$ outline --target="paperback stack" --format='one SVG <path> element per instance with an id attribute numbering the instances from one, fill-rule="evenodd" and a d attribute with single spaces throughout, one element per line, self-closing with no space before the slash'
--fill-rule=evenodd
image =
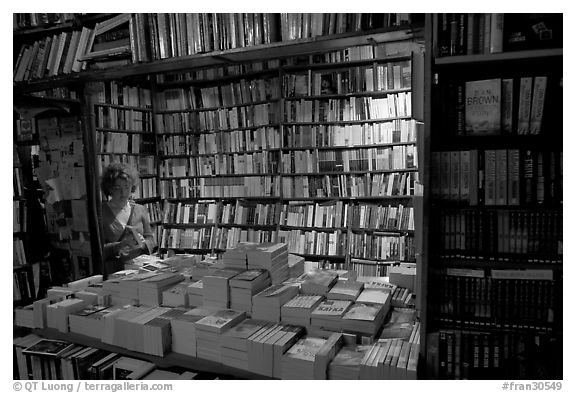
<path id="1" fill-rule="evenodd" d="M 215 258 L 208 257 L 203 260 L 195 264 L 192 268 L 192 279 L 197 280 L 201 280 L 205 276 L 213 273 L 217 269 L 214 265 L 218 259 Z"/>
<path id="2" fill-rule="evenodd" d="M 342 330 L 342 317 L 352 305 L 352 301 L 338 300 L 324 300 L 311 312 L 311 326 L 325 329 L 326 330 L 338 332 Z"/>
<path id="3" fill-rule="evenodd" d="M 14 310 L 14 324 L 17 326 L 31 328 L 31 329 L 35 328 L 34 321 L 34 309 L 32 303 L 23 307 L 19 307 Z"/>
<path id="4" fill-rule="evenodd" d="M 154 277 L 158 273 L 150 272 L 143 272 L 141 273 L 131 274 L 121 278 L 118 284 L 118 288 L 119 290 L 117 299 L 112 298 L 112 304 L 138 304 L 138 287 L 139 281 L 149 278 Z"/>
<path id="5" fill-rule="evenodd" d="M 333 380 L 355 380 L 359 379 L 360 369 L 360 364 L 366 353 L 372 346 L 370 345 L 351 345 L 349 346 L 344 346 L 336 355 L 328 367 L 328 379 Z"/>
<path id="6" fill-rule="evenodd" d="M 395 379 L 395 371 L 404 341 L 397 339 L 394 339 L 374 344 L 370 350 L 368 351 L 361 364 L 360 371 L 360 379 L 368 380 L 381 379 Z"/>
<path id="7" fill-rule="evenodd" d="M 248 315 L 252 315 L 252 297 L 271 285 L 269 273 L 267 270 L 259 269 L 254 269 L 245 271 L 230 279 L 229 283 L 230 289 L 230 307 L 236 310 L 245 311 Z"/>
<path id="8" fill-rule="evenodd" d="M 29 375 L 28 371 L 26 356 L 22 353 L 24 349 L 36 343 L 42 339 L 34 334 L 29 334 L 23 337 L 17 337 L 13 339 L 14 351 L 16 359 L 16 363 L 18 368 L 18 376 L 20 380 L 24 380 L 31 379 L 31 375 Z"/>
<path id="9" fill-rule="evenodd" d="M 344 315 L 342 318 L 342 330 L 353 333 L 358 333 L 372 337 L 374 337 L 382 326 L 386 316 L 385 309 L 382 305 L 374 304 L 354 303 Z"/>
<path id="10" fill-rule="evenodd" d="M 408 340 L 412 333 L 415 327 L 416 317 L 416 310 L 413 308 L 393 308 L 390 314 L 390 318 L 384 326 L 379 336 L 379 339 L 402 338 L 400 339 Z"/>
<path id="11" fill-rule="evenodd" d="M 285 325 L 282 330 L 285 333 L 280 338 L 273 343 L 273 365 L 272 376 L 275 378 L 282 378 L 282 358 L 285 353 L 305 334 L 305 330 L 302 326 Z"/>
<path id="12" fill-rule="evenodd" d="M 126 308 L 115 314 L 110 321 L 112 326 L 110 330 L 111 336 L 111 342 L 108 343 L 125 348 L 130 349 L 139 344 L 132 340 L 136 335 L 134 329 L 134 320 L 141 318 L 151 311 L 154 307 L 144 306 L 135 306 Z"/>
<path id="13" fill-rule="evenodd" d="M 272 325 L 272 323 L 250 319 L 246 319 L 241 322 L 224 333 L 221 337 L 221 351 L 222 363 L 225 365 L 248 371 L 249 367 L 248 356 L 248 339 L 252 336 Z"/>
<path id="14" fill-rule="evenodd" d="M 301 292 L 305 294 L 325 296 L 336 283 L 338 280 L 338 276 L 335 272 L 319 269 L 314 269 L 304 274 L 303 281 L 301 285 Z"/>
<path id="15" fill-rule="evenodd" d="M 187 298 L 187 302 L 190 307 L 195 307 L 193 306 L 199 307 L 203 305 L 203 280 L 199 280 L 194 282 L 188 286 L 186 292 Z"/>
<path id="16" fill-rule="evenodd" d="M 386 315 L 389 310 L 390 306 L 391 298 L 392 297 L 390 292 L 384 290 L 374 289 L 369 289 L 365 288 L 360 294 L 355 302 L 361 303 L 372 304 L 379 304 L 385 307 L 384 311 Z"/>
<path id="17" fill-rule="evenodd" d="M 170 350 L 172 342 L 171 327 L 171 322 L 185 313 L 185 310 L 180 308 L 169 308 L 159 307 L 158 310 L 163 309 L 163 312 L 158 311 L 156 316 L 144 321 L 143 332 L 143 345 L 140 352 L 162 357 Z"/>
<path id="18" fill-rule="evenodd" d="M 344 300 L 355 301 L 364 288 L 364 284 L 360 282 L 355 281 L 343 280 L 339 280 L 330 290 L 325 297 L 330 300 Z"/>
<path id="19" fill-rule="evenodd" d="M 311 318 L 311 313 L 322 301 L 324 297 L 317 295 L 309 295 L 299 294 L 290 300 L 281 307 L 281 322 L 284 324 L 292 324 L 310 328 Z"/>
<path id="20" fill-rule="evenodd" d="M 229 280 L 239 274 L 239 270 L 225 269 L 219 269 L 203 277 L 203 305 L 206 307 L 210 307 L 222 309 L 226 309 L 229 308 L 230 297 L 229 296 Z"/>
<path id="21" fill-rule="evenodd" d="M 288 256 L 288 260 L 289 278 L 295 278 L 301 276 L 304 272 L 304 261 L 305 261 L 304 257 L 293 254 L 289 254 Z"/>
<path id="22" fill-rule="evenodd" d="M 177 283 L 177 284 L 163 291 L 162 296 L 162 305 L 170 307 L 188 307 L 188 297 L 187 292 L 188 288 L 192 283 L 188 281 Z"/>
<path id="23" fill-rule="evenodd" d="M 309 337 L 299 339 L 282 357 L 281 362 L 281 378 L 288 380 L 310 380 L 314 379 L 314 366 L 315 356 L 325 343 L 327 339 Z"/>
<path id="24" fill-rule="evenodd" d="M 257 374 L 264 375 L 264 368 L 267 366 L 263 364 L 264 348 L 264 343 L 266 340 L 282 330 L 282 325 L 274 323 L 268 326 L 257 334 L 252 335 L 248 340 L 247 345 L 247 350 L 249 371 Z"/>
<path id="25" fill-rule="evenodd" d="M 69 315 L 69 326 L 70 332 L 75 333 L 94 338 L 100 338 L 104 327 L 103 315 L 109 313 L 108 306 L 99 306 L 89 306 Z"/>
<path id="26" fill-rule="evenodd" d="M 179 282 L 183 280 L 183 278 L 180 274 L 164 272 L 161 272 L 151 277 L 138 281 L 138 295 L 139 303 L 143 305 L 158 306 L 162 304 L 162 293 Z"/>
<path id="27" fill-rule="evenodd" d="M 205 317 L 215 313 L 215 311 L 201 307 L 197 307 L 190 310 L 185 310 L 185 312 L 171 319 L 172 345 L 172 350 L 173 352 L 195 357 L 197 353 L 196 327 L 195 323 Z"/>
<path id="28" fill-rule="evenodd" d="M 56 370 L 59 357 L 70 349 L 74 345 L 67 342 L 58 340 L 46 339 L 41 339 L 22 350 L 22 354 L 27 360 L 24 362 L 30 364 L 30 374 L 32 375 L 32 379 L 57 379 L 61 378 L 61 374 L 60 369 Z"/>
<path id="29" fill-rule="evenodd" d="M 269 271 L 272 283 L 273 284 L 279 284 L 289 278 L 288 265 L 288 248 L 286 243 L 263 243 L 257 245 L 247 251 L 248 269 L 265 269 Z"/>
<path id="30" fill-rule="evenodd" d="M 145 311 L 129 320 L 125 322 L 126 335 L 122 346 L 130 350 L 134 351 L 147 353 L 146 348 L 150 343 L 146 342 L 145 338 L 145 334 L 148 329 L 146 327 L 149 322 L 173 309 L 165 307 L 149 307 L 147 311 Z M 158 345 L 162 347 L 163 338 L 160 336 L 159 338 L 155 337 L 155 339 L 159 339 L 159 343 L 155 342 L 150 346 L 155 347 Z M 142 305 L 141 309 L 146 309 L 146 307 Z M 168 322 L 168 335 L 170 326 Z"/>
<path id="31" fill-rule="evenodd" d="M 155 364 L 147 361 L 126 357 L 121 357 L 114 363 L 113 368 L 113 380 L 136 380 L 144 378 L 148 374 L 156 368 Z"/>
<path id="32" fill-rule="evenodd" d="M 247 251 L 252 248 L 256 247 L 257 243 L 241 242 L 235 248 L 231 249 L 227 249 L 222 255 L 222 261 L 226 269 L 227 268 L 231 268 L 235 269 L 244 270 L 248 269 L 247 255 Z"/>
<path id="33" fill-rule="evenodd" d="M 69 331 L 68 318 L 70 314 L 81 310 L 87 306 L 83 300 L 71 298 L 72 299 L 67 299 L 48 305 L 46 309 L 47 313 L 47 327 L 57 329 L 60 331 L 65 333 Z"/>
<path id="34" fill-rule="evenodd" d="M 265 289 L 261 292 L 253 296 L 252 303 L 252 318 L 278 323 L 281 321 L 281 306 L 298 294 L 298 288 L 290 285 L 276 284 Z"/>
<path id="35" fill-rule="evenodd" d="M 228 309 L 218 311 L 211 315 L 205 317 L 196 322 L 197 357 L 222 363 L 221 350 L 221 335 L 227 330 L 233 327 L 246 318 L 246 313 Z"/>
<path id="36" fill-rule="evenodd" d="M 161 263 L 162 259 L 157 256 L 144 254 L 132 259 L 124 264 L 124 270 L 140 270 L 146 265 L 150 264 L 155 265 L 153 264 Z M 165 267 L 168 267 L 168 265 L 161 264 Z M 144 269 L 148 271 L 153 271 L 148 269 Z"/>
<path id="37" fill-rule="evenodd" d="M 356 280 L 364 283 L 364 289 L 379 289 L 387 291 L 392 293 L 396 290 L 397 286 L 390 283 L 388 277 L 361 276 Z"/>

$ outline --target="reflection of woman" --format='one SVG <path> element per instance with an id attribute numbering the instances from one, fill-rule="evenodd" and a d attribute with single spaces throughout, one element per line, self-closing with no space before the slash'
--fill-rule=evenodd
<path id="1" fill-rule="evenodd" d="M 150 224 L 150 220 L 146 209 L 130 200 L 130 196 L 136 189 L 138 178 L 138 173 L 128 165 L 117 163 L 112 163 L 104 170 L 101 180 L 101 190 L 110 199 L 102 204 L 102 217 L 104 246 L 103 255 L 105 263 L 105 272 L 109 273 L 123 269 L 123 263 L 142 254 L 151 254 L 155 244 Z"/>

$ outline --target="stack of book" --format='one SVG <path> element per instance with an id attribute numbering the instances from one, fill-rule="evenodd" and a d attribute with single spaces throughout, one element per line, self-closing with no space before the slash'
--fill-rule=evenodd
<path id="1" fill-rule="evenodd" d="M 383 342 L 375 343 L 367 353 L 362 361 L 360 369 L 360 379 L 366 380 L 397 379 L 395 376 L 398 362 L 404 341 L 399 339 L 391 339 Z"/>
<path id="2" fill-rule="evenodd" d="M 274 323 L 269 325 L 258 333 L 253 335 L 248 339 L 247 348 L 249 371 L 258 374 L 264 375 L 264 368 L 267 366 L 273 367 L 271 365 L 265 365 L 263 361 L 264 355 L 264 343 L 271 337 L 282 330 L 282 325 Z"/>
<path id="3" fill-rule="evenodd" d="M 360 371 L 360 365 L 366 353 L 372 346 L 370 345 L 351 345 L 349 346 L 344 346 L 336 355 L 328 367 L 328 379 L 333 380 L 355 380 L 359 379 Z"/>
<path id="4" fill-rule="evenodd" d="M 342 318 L 352 304 L 352 301 L 338 300 L 324 300 L 311 312 L 311 326 L 325 329 L 331 331 L 341 331 L 342 327 Z"/>
<path id="5" fill-rule="evenodd" d="M 162 296 L 162 305 L 170 307 L 189 307 L 188 299 L 189 301 L 187 292 L 188 288 L 192 283 L 188 281 L 183 281 L 163 291 Z"/>
<path id="6" fill-rule="evenodd" d="M 263 243 L 255 245 L 257 247 L 250 248 L 247 252 L 248 269 L 265 269 L 269 271 L 272 283 L 273 284 L 279 284 L 289 278 L 288 263 L 288 246 L 284 243 Z"/>
<path id="7" fill-rule="evenodd" d="M 416 309 L 412 308 L 393 308 L 390 314 L 390 318 L 384 326 L 379 336 L 379 339 L 400 338 L 406 340 L 408 340 L 412 333 L 415 327 L 416 317 Z"/>
<path id="8" fill-rule="evenodd" d="M 322 347 L 326 343 L 326 339 L 310 337 L 300 338 L 282 357 L 281 362 L 281 378 L 287 380 L 310 380 L 314 379 L 314 367 L 315 355 Z"/>
<path id="9" fill-rule="evenodd" d="M 276 284 L 265 289 L 261 292 L 253 296 L 252 303 L 252 318 L 278 323 L 281 321 L 281 306 L 298 294 L 298 288 L 294 286 L 280 284 Z"/>
<path id="10" fill-rule="evenodd" d="M 190 307 L 199 307 L 203 305 L 203 280 L 199 280 L 194 282 L 188 286 L 186 292 L 187 298 L 187 302 Z"/>
<path id="11" fill-rule="evenodd" d="M 217 269 L 214 265 L 217 259 L 211 258 L 207 258 L 197 263 L 192 267 L 192 280 L 201 280 L 205 276 L 213 273 Z"/>
<path id="12" fill-rule="evenodd" d="M 134 321 L 144 316 L 153 310 L 153 307 L 145 306 L 133 306 L 122 309 L 118 312 L 113 314 L 106 322 L 109 322 L 108 331 L 105 338 L 110 341 L 103 341 L 123 348 L 132 349 L 138 345 L 137 339 L 134 329 Z"/>
<path id="13" fill-rule="evenodd" d="M 221 353 L 222 363 L 225 365 L 247 371 L 249 370 L 248 353 L 248 339 L 252 336 L 272 325 L 272 323 L 250 319 L 246 319 L 241 322 L 224 333 L 221 337 Z"/>
<path id="14" fill-rule="evenodd" d="M 385 313 L 387 314 L 389 310 L 391 303 L 392 294 L 385 290 L 364 288 L 364 289 L 355 301 L 359 303 L 374 304 L 379 304 L 385 307 Z"/>
<path id="15" fill-rule="evenodd" d="M 319 269 L 313 269 L 305 273 L 301 287 L 301 292 L 305 294 L 325 296 L 336 283 L 338 280 L 338 276 L 335 272 Z"/>
<path id="16" fill-rule="evenodd" d="M 386 317 L 385 309 L 382 305 L 374 304 L 354 303 L 342 317 L 342 329 L 347 332 L 358 333 L 372 337 L 374 337 L 381 328 Z"/>
<path id="17" fill-rule="evenodd" d="M 222 255 L 222 261 L 225 267 L 228 268 L 244 270 L 248 269 L 247 255 L 247 251 L 252 248 L 256 247 L 257 243 L 241 242 L 235 247 L 231 249 L 227 249 Z"/>
<path id="18" fill-rule="evenodd" d="M 325 297 L 330 300 L 343 300 L 356 301 L 356 300 L 364 288 L 364 284 L 360 282 L 355 281 L 343 280 L 339 280 L 330 290 Z"/>
<path id="19" fill-rule="evenodd" d="M 282 378 L 282 356 L 305 334 L 305 330 L 302 326 L 287 325 L 282 328 L 283 335 L 273 343 L 273 362 L 272 376 L 275 378 Z"/>
<path id="20" fill-rule="evenodd" d="M 61 371 L 57 364 L 60 360 L 59 357 L 69 350 L 74 345 L 67 342 L 58 340 L 44 339 L 39 339 L 21 351 L 24 360 L 24 364 L 28 363 L 30 367 L 26 366 L 26 374 L 30 373 L 32 378 L 29 379 L 57 379 L 61 378 Z"/>
<path id="21" fill-rule="evenodd" d="M 98 380 L 109 380 L 113 379 L 113 368 L 114 364 L 121 356 L 116 353 L 109 353 L 109 354 L 100 359 L 89 366 L 88 371 L 89 379 Z M 67 375 L 62 379 L 75 379 L 72 371 L 71 375 Z"/>
<path id="22" fill-rule="evenodd" d="M 281 322 L 284 324 L 292 324 L 310 328 L 311 318 L 311 313 L 322 301 L 324 297 L 317 295 L 309 295 L 299 294 L 290 300 L 281 307 Z"/>
<path id="23" fill-rule="evenodd" d="M 364 283 L 364 289 L 378 289 L 387 291 L 392 293 L 396 290 L 397 286 L 394 284 L 390 283 L 388 277 L 360 276 L 362 277 L 358 277 L 357 281 Z"/>
<path id="24" fill-rule="evenodd" d="M 121 278 L 118 283 L 118 294 L 111 294 L 111 298 L 112 304 L 138 304 L 138 282 L 147 278 L 153 277 L 158 273 L 150 272 L 142 272 L 139 273 L 127 275 Z"/>
<path id="25" fill-rule="evenodd" d="M 221 335 L 226 331 L 238 324 L 246 318 L 246 313 L 228 309 L 218 311 L 211 315 L 205 317 L 196 322 L 197 357 L 222 363 L 221 350 Z"/>
<path id="26" fill-rule="evenodd" d="M 252 297 L 266 288 L 270 286 L 271 282 L 268 270 L 258 269 L 251 269 L 243 272 L 230 279 L 229 283 L 230 289 L 230 306 L 232 309 L 244 311 L 250 316 L 252 313 Z"/>
<path id="27" fill-rule="evenodd" d="M 47 327 L 57 329 L 60 331 L 65 333 L 69 331 L 68 317 L 72 313 L 82 310 L 86 305 L 83 300 L 71 298 L 73 299 L 65 299 L 59 302 L 54 303 L 47 306 Z"/>
<path id="28" fill-rule="evenodd" d="M 301 276 L 304 272 L 304 261 L 305 261 L 304 257 L 293 254 L 289 254 L 288 257 L 288 262 L 289 278 L 295 278 Z"/>
<path id="29" fill-rule="evenodd" d="M 162 357 L 171 350 L 172 340 L 171 327 L 172 321 L 185 313 L 185 310 L 181 308 L 173 308 L 157 307 L 157 313 L 144 321 L 142 346 L 140 352 Z"/>
<path id="30" fill-rule="evenodd" d="M 151 277 L 138 281 L 138 298 L 140 304 L 145 305 L 158 306 L 162 304 L 162 293 L 179 282 L 183 280 L 183 278 L 180 274 L 164 272 L 161 272 Z"/>
<path id="31" fill-rule="evenodd" d="M 14 324 L 17 326 L 31 328 L 31 329 L 35 328 L 34 319 L 34 308 L 32 303 L 23 307 L 19 307 L 14 310 Z"/>
<path id="32" fill-rule="evenodd" d="M 203 305 L 206 307 L 210 307 L 222 309 L 228 309 L 230 304 L 229 280 L 239 274 L 239 270 L 225 269 L 219 269 L 203 277 Z"/>
<path id="33" fill-rule="evenodd" d="M 94 306 L 90 306 L 82 309 L 69 315 L 69 328 L 70 332 L 75 333 L 94 338 L 100 338 L 104 327 L 103 315 L 109 313 L 108 306 L 100 306 L 96 305 Z"/>
<path id="34" fill-rule="evenodd" d="M 183 309 L 184 313 L 178 315 L 171 319 L 171 328 L 172 338 L 171 347 L 173 352 L 196 357 L 197 352 L 196 331 L 196 327 L 195 323 L 201 319 L 214 313 L 214 310 L 201 307 L 197 307 L 190 310 Z"/>
<path id="35" fill-rule="evenodd" d="M 126 357 L 123 356 L 114 362 L 113 369 L 113 380 L 136 380 L 144 378 L 148 374 L 153 371 L 157 367 L 154 363 L 142 360 Z"/>
<path id="36" fill-rule="evenodd" d="M 36 343 L 42 339 L 34 334 L 29 334 L 23 337 L 17 337 L 13 339 L 14 351 L 16 360 L 16 364 L 18 368 L 18 376 L 20 380 L 24 380 L 31 379 L 31 376 L 28 375 L 28 371 L 26 356 L 22 353 L 24 349 Z"/>

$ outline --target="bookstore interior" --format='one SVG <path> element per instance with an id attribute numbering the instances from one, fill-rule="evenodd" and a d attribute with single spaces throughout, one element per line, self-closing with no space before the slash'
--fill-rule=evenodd
<path id="1" fill-rule="evenodd" d="M 27 380 L 290 379 L 400 380 L 563 379 L 563 247 L 562 14 L 240 13 L 134 13 L 130 14 L 14 13 L 13 24 L 13 379 Z"/>

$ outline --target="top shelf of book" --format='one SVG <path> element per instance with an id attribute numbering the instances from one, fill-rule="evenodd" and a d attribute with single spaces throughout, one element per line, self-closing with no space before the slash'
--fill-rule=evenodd
<path id="1" fill-rule="evenodd" d="M 375 45 L 390 42 L 408 41 L 423 36 L 423 27 L 419 25 L 403 25 L 398 27 L 392 27 L 374 30 L 369 33 L 363 32 L 346 33 L 324 36 L 318 36 L 246 47 L 242 47 L 184 56 L 174 57 L 143 63 L 131 64 L 117 67 L 98 70 L 84 70 L 80 72 L 60 75 L 47 79 L 33 80 L 15 83 L 14 92 L 19 94 L 96 81 L 115 80 L 142 75 L 170 73 L 208 67 L 214 67 L 222 65 L 308 55 L 321 51 L 328 51 L 363 45 Z"/>
<path id="2" fill-rule="evenodd" d="M 486 63 L 491 63 L 514 60 L 518 61 L 534 59 L 543 59 L 563 56 L 563 48 L 554 48 L 552 49 L 542 49 L 497 53 L 481 54 L 465 55 L 441 57 L 435 59 L 435 65 L 439 66 L 448 65 L 453 65 L 472 64 L 476 65 Z"/>

